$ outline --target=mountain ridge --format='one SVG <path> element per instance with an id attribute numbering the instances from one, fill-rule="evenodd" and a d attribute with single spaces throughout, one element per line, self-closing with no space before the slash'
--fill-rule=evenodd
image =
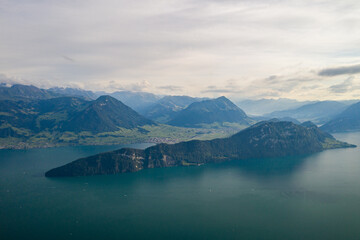
<path id="1" fill-rule="evenodd" d="M 132 109 L 118 100 L 110 96 L 100 96 L 100 97 L 93 101 L 83 110 L 77 113 L 65 124 L 60 128 L 63 130 L 68 130 L 76 132 L 85 131 L 96 132 L 109 132 L 118 130 L 119 127 L 128 128 L 126 129 L 147 125 L 156 124 L 140 115 Z"/>
<path id="2" fill-rule="evenodd" d="M 150 107 L 143 111 L 143 115 L 148 118 L 155 121 L 162 123 L 165 123 L 169 121 L 180 111 L 184 109 L 194 102 L 197 102 L 205 100 L 207 99 L 202 98 L 196 98 L 188 96 L 165 96 L 152 105 Z"/>
<path id="3" fill-rule="evenodd" d="M 323 125 L 321 127 L 322 130 L 332 132 L 339 132 L 356 131 L 360 131 L 360 102 L 353 104 L 336 116 L 334 118 Z"/>
<path id="4" fill-rule="evenodd" d="M 307 123 L 303 126 L 288 122 L 275 122 L 262 122 L 241 131 L 228 138 L 221 138 L 204 141 L 196 140 L 174 144 L 161 144 L 142 150 L 125 148 L 111 152 L 103 153 L 88 157 L 79 159 L 60 167 L 52 169 L 45 173 L 45 177 L 60 177 L 81 176 L 135 172 L 148 168 L 199 165 L 209 163 L 214 163 L 234 160 L 279 157 L 302 154 L 308 154 L 318 152 L 327 149 L 346 147 L 356 147 L 353 145 L 338 141 L 329 134 L 325 133 L 320 130 L 313 124 Z"/>
<path id="5" fill-rule="evenodd" d="M 119 127 L 128 128 L 132 128 L 145 125 L 151 125 L 155 123 L 145 118 L 121 102 L 109 96 L 102 96 L 93 101 L 87 101 L 81 98 L 75 97 L 63 97 L 47 99 L 38 99 L 34 101 L 16 101 L 6 100 L 0 101 L 0 127 L 3 125 L 10 125 L 20 129 L 22 128 L 37 132 L 44 130 L 57 131 L 63 132 L 66 131 L 78 132 L 82 131 L 97 132 L 116 131 Z"/>
<path id="6" fill-rule="evenodd" d="M 10 87 L 4 86 L 0 86 L 0 100 L 27 100 L 36 99 L 34 100 L 43 99 L 47 99 L 59 97 L 63 96 L 63 95 L 56 93 L 43 89 L 38 88 L 32 85 L 15 84 Z"/>
<path id="7" fill-rule="evenodd" d="M 291 117 L 296 119 L 300 121 L 312 121 L 317 124 L 321 124 L 326 122 L 347 108 L 347 105 L 343 103 L 335 101 L 320 101 L 318 102 L 306 104 L 297 108 L 280 111 L 276 111 L 264 116 L 280 118 L 283 117 Z"/>
<path id="8" fill-rule="evenodd" d="M 70 96 L 83 98 L 86 100 L 94 100 L 98 97 L 97 96 L 94 92 L 91 91 L 78 88 L 73 88 L 65 87 L 67 88 L 61 87 L 53 87 L 46 90 L 59 94 L 60 94 L 64 96 Z"/>
<path id="9" fill-rule="evenodd" d="M 129 91 L 117 91 L 106 95 L 107 95 L 111 96 L 122 102 L 136 111 L 142 114 L 145 109 L 154 104 L 160 99 L 160 97 L 152 93 L 145 92 Z"/>
<path id="10" fill-rule="evenodd" d="M 251 119 L 247 116 L 245 112 L 228 99 L 223 96 L 218 98 L 193 103 L 183 110 L 177 113 L 174 118 L 167 123 L 171 125 L 177 126 L 190 127 L 194 127 L 198 126 L 202 124 L 209 124 L 217 122 L 221 123 L 226 122 L 235 122 L 240 123 L 246 125 L 250 125 Z"/>

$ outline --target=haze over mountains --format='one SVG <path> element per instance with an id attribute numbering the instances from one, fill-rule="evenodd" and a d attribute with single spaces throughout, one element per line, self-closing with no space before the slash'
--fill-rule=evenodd
<path id="1" fill-rule="evenodd" d="M 360 131 L 360 102 L 353 104 L 321 127 L 322 130 L 330 132 L 339 132 L 356 131 Z"/>
<path id="2" fill-rule="evenodd" d="M 279 111 L 296 108 L 306 104 L 311 103 L 311 101 L 299 101 L 292 99 L 281 98 L 279 99 L 270 99 L 248 100 L 238 100 L 234 101 L 239 107 L 249 114 L 258 116 L 268 114 L 275 111 Z"/>
<path id="3" fill-rule="evenodd" d="M 160 98 L 160 97 L 154 94 L 145 92 L 140 92 L 122 91 L 119 91 L 108 94 L 106 93 L 102 93 L 102 95 L 109 95 L 121 101 L 125 104 L 137 111 L 139 112 L 143 112 L 148 108 L 157 102 Z"/>
<path id="4" fill-rule="evenodd" d="M 331 119 L 344 110 L 349 106 L 341 102 L 331 101 L 322 101 L 320 102 L 310 103 L 294 109 L 285 110 L 281 111 L 276 111 L 265 115 L 266 117 L 275 118 L 291 117 L 296 119 L 302 122 L 305 121 L 312 121 L 317 124 L 323 124 Z"/>

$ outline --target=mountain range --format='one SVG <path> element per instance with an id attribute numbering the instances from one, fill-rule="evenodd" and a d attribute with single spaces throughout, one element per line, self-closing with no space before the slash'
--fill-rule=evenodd
<path id="1" fill-rule="evenodd" d="M 299 101 L 292 99 L 283 98 L 275 99 L 263 99 L 253 100 L 249 99 L 241 100 L 234 100 L 237 98 L 231 98 L 236 104 L 238 106 L 244 110 L 244 111 L 250 115 L 260 116 L 272 113 L 272 112 L 285 110 L 297 108 L 306 104 L 312 103 L 313 102 L 307 101 Z"/>
<path id="2" fill-rule="evenodd" d="M 322 130 L 330 132 L 340 132 L 355 131 L 359 131 L 360 129 L 360 102 L 353 104 L 346 109 L 342 112 L 337 115 L 331 120 L 326 123 L 322 126 L 321 127 Z"/>
<path id="3" fill-rule="evenodd" d="M 48 171 L 45 175 L 48 177 L 64 177 L 109 174 L 114 174 L 128 172 L 134 172 L 149 168 L 197 165 L 235 160 L 278 157 L 312 153 L 321 151 L 326 149 L 348 147 L 355 147 L 354 145 L 348 144 L 337 140 L 329 134 L 325 133 L 320 130 L 313 124 L 309 122 L 299 125 L 289 122 L 269 121 L 271 122 L 262 122 L 248 128 L 228 138 L 216 139 L 205 141 L 191 141 L 174 144 L 161 144 L 142 150 L 126 148 L 79 159 L 66 165 Z"/>
<path id="4" fill-rule="evenodd" d="M 9 87 L 3 84 L 0 101 L 0 148 L 14 148 L 18 149 L 38 147 L 46 147 L 76 145 L 121 144 L 144 142 L 167 142 L 171 143 L 193 139 L 210 139 L 216 137 L 226 137 L 244 127 L 234 126 L 223 126 L 219 128 L 195 128 L 191 129 L 155 123 L 139 114 L 129 107 L 113 97 L 107 96 L 100 97 L 95 100 L 88 100 L 94 95 L 88 95 L 86 91 L 74 89 L 53 89 L 49 90 L 37 88 L 33 86 L 17 85 Z M 182 106 L 187 104 L 186 97 L 169 97 L 168 99 L 176 99 L 177 103 Z M 76 94 L 76 97 L 66 96 L 66 94 Z M 187 98 L 192 101 L 197 99 Z"/>
<path id="5" fill-rule="evenodd" d="M 71 88 L 53 87 L 46 90 L 59 94 L 60 94 L 64 96 L 68 96 L 77 97 L 83 98 L 87 100 L 94 100 L 98 97 L 99 97 L 98 95 L 91 91 L 89 91 L 77 88 Z"/>
<path id="6" fill-rule="evenodd" d="M 318 102 L 306 104 L 300 107 L 293 109 L 273 112 L 264 116 L 274 118 L 280 118 L 289 117 L 294 118 L 302 122 L 305 121 L 312 121 L 317 124 L 322 124 L 330 120 L 349 106 L 344 103 L 335 101 L 320 101 Z"/>
<path id="7" fill-rule="evenodd" d="M 161 98 L 152 94 L 137 92 L 116 92 L 121 96 L 125 97 L 128 101 L 141 99 L 133 103 L 143 110 L 139 114 L 122 102 L 112 97 L 106 96 L 96 98 L 99 93 L 71 88 L 60 88 L 42 89 L 32 86 L 17 84 L 9 87 L 3 83 L 0 87 L 0 148 L 19 148 L 53 146 L 60 146 L 70 144 L 112 144 L 142 142 L 178 142 L 182 140 L 199 139 L 208 139 L 216 137 L 225 137 L 259 121 L 268 120 L 274 117 L 283 120 L 299 123 L 295 118 L 301 121 L 312 119 L 317 125 L 329 120 L 321 129 L 331 132 L 352 131 L 359 131 L 359 122 L 358 105 L 346 106 L 354 101 L 341 102 L 327 101 L 307 104 L 298 108 L 278 112 L 264 116 L 249 116 L 241 109 L 225 97 L 214 99 L 193 98 L 186 96 L 166 96 Z"/>
<path id="8" fill-rule="evenodd" d="M 145 92 L 141 92 L 123 91 L 118 91 L 105 95 L 109 95 L 119 100 L 136 111 L 140 113 L 142 113 L 148 108 L 157 102 L 160 98 L 160 97 L 154 94 Z"/>
<path id="9" fill-rule="evenodd" d="M 37 99 L 48 99 L 57 97 L 61 97 L 63 95 L 54 92 L 43 89 L 41 89 L 31 85 L 27 85 L 15 84 L 10 87 L 4 86 L 0 86 L 0 100 L 16 100 Z"/>
<path id="10" fill-rule="evenodd" d="M 203 101 L 208 99 L 204 98 L 195 98 L 187 96 L 165 96 L 159 100 L 154 104 L 150 106 L 142 112 L 144 116 L 148 118 L 157 122 L 164 123 L 168 122 L 169 121 L 174 118 L 176 114 L 187 107 L 191 104 L 195 102 Z"/>
<path id="11" fill-rule="evenodd" d="M 25 134 L 25 136 L 31 134 L 31 132 L 35 133 L 46 130 L 51 132 L 55 131 L 62 132 L 69 131 L 76 132 L 87 131 L 95 133 L 112 131 L 116 131 L 120 128 L 132 128 L 145 125 L 154 124 L 152 121 L 143 117 L 130 108 L 119 101 L 109 96 L 103 96 L 93 101 L 87 101 L 83 99 L 74 97 L 65 97 L 27 101 L 14 101 L 8 100 L 0 101 L 0 128 L 9 130 L 3 130 L 1 137 L 6 137 L 5 133 L 17 132 L 18 135 Z"/>

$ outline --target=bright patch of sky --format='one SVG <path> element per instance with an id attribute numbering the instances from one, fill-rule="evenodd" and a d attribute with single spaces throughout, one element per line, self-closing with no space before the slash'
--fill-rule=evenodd
<path id="1" fill-rule="evenodd" d="M 216 97 L 222 95 L 238 98 L 293 98 L 301 100 L 328 99 L 347 99 L 360 98 L 360 1 L 354 0 L 244 0 L 240 1 L 230 0 L 139 0 L 135 1 L 113 0 L 0 0 L 0 82 L 32 84 L 39 87 L 66 86 L 109 91 L 125 90 L 146 91 L 161 94 L 184 95 Z"/>

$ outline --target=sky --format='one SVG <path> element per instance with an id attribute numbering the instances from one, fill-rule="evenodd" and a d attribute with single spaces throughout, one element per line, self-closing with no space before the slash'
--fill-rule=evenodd
<path id="1" fill-rule="evenodd" d="M 234 98 L 289 98 L 301 100 L 333 100 L 360 99 L 360 1 L 356 0 L 235 0 L 125 0 L 0 0 L 0 82 L 9 84 L 20 83 L 46 88 L 55 86 L 83 88 L 88 90 L 112 92 L 122 90 L 154 92 L 160 94 L 216 97 L 223 95 Z"/>

